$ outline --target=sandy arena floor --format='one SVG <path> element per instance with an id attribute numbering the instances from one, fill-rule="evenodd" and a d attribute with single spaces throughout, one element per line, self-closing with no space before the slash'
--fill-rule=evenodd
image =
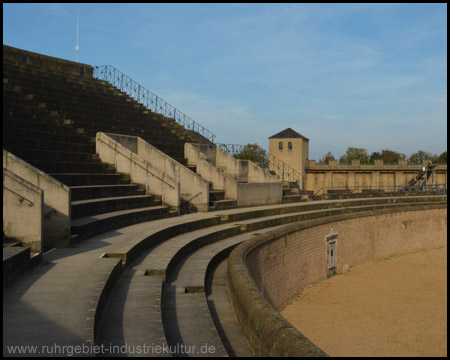
<path id="1" fill-rule="evenodd" d="M 335 276 L 306 290 L 284 310 L 281 314 L 314 343 L 331 356 L 447 356 L 447 247 L 392 257 L 355 267 L 345 274 Z"/>

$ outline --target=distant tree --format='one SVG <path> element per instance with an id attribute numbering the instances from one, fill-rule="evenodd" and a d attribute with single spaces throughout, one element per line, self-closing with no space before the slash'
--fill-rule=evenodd
<path id="1" fill-rule="evenodd" d="M 428 160 L 430 161 L 437 160 L 437 156 L 427 152 L 420 150 L 419 151 L 413 154 L 409 157 L 408 162 L 411 164 L 422 165 L 424 160 Z"/>
<path id="2" fill-rule="evenodd" d="M 381 151 L 381 153 L 377 152 L 373 152 L 370 156 L 369 162 L 372 164 L 374 163 L 374 160 L 382 160 L 386 164 L 398 164 L 399 159 L 400 160 L 406 160 L 406 155 L 401 153 L 398 153 L 394 151 L 386 149 L 385 149 Z"/>
<path id="3" fill-rule="evenodd" d="M 340 157 L 339 162 L 341 164 L 343 164 L 350 165 L 352 160 L 360 160 L 361 165 L 362 164 L 368 164 L 369 162 L 369 156 L 366 149 L 362 148 L 360 148 L 348 147 L 348 148 L 345 154 Z"/>
<path id="4" fill-rule="evenodd" d="M 234 155 L 235 159 L 249 160 L 254 162 L 258 164 L 263 167 L 267 167 L 267 162 L 266 153 L 259 145 L 255 144 L 248 144 L 243 147 L 243 148 L 239 153 Z"/>
<path id="5" fill-rule="evenodd" d="M 330 160 L 336 160 L 333 154 L 330 151 L 322 157 L 319 161 L 318 163 L 324 165 L 328 164 Z"/>
<path id="6" fill-rule="evenodd" d="M 436 163 L 437 162 L 439 164 L 447 164 L 447 151 L 446 151 L 442 153 L 438 156 Z"/>

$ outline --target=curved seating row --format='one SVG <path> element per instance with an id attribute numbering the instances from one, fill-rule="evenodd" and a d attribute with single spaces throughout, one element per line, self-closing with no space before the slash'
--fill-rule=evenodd
<path id="1" fill-rule="evenodd" d="M 390 198 L 359 200 L 325 201 L 312 203 L 288 204 L 229 210 L 218 213 L 198 213 L 141 223 L 95 236 L 70 248 L 53 250 L 44 256 L 44 263 L 6 289 L 4 296 L 4 327 L 8 329 L 4 334 L 4 354 L 9 352 L 7 346 L 29 343 L 45 345 L 58 344 L 83 344 L 91 346 L 90 354 L 103 345 L 104 355 L 111 355 L 113 351 L 120 351 L 122 345 L 128 345 L 127 352 L 137 351 L 148 356 L 156 356 L 176 354 L 182 355 L 189 350 L 207 351 L 196 355 L 231 355 L 243 350 L 234 348 L 226 342 L 232 337 L 222 329 L 216 331 L 216 324 L 224 323 L 219 311 L 210 313 L 211 295 L 216 305 L 228 300 L 219 297 L 205 283 L 208 273 L 229 248 L 255 235 L 294 221 L 378 208 L 403 207 L 431 203 L 438 204 L 446 201 L 446 197 Z M 227 293 L 222 285 L 222 295 Z M 138 347 L 146 344 L 147 348 Z"/>

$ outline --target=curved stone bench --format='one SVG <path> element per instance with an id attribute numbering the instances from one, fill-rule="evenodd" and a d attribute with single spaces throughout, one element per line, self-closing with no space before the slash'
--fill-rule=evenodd
<path id="1" fill-rule="evenodd" d="M 220 335 L 209 308 L 208 301 L 205 291 L 205 282 L 209 270 L 219 259 L 224 257 L 237 245 L 255 236 L 254 232 L 249 232 L 224 239 L 202 247 L 188 256 L 178 267 L 174 272 L 173 276 L 168 277 L 163 304 L 166 332 L 173 344 L 181 343 L 188 348 L 195 349 L 200 349 L 200 352 L 195 353 L 196 356 L 229 356 L 228 352 L 224 345 L 224 339 Z M 272 230 L 277 227 L 260 230 L 260 232 Z M 201 348 L 209 350 L 205 353 L 201 353 Z"/>

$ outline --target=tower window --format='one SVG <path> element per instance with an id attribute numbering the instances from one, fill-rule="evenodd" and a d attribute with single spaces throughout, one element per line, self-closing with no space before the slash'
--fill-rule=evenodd
<path id="1" fill-rule="evenodd" d="M 283 148 L 283 142 L 280 141 L 279 144 L 279 149 L 282 150 Z"/>
<path id="2" fill-rule="evenodd" d="M 288 149 L 291 150 L 292 150 L 292 142 L 288 142 Z"/>

